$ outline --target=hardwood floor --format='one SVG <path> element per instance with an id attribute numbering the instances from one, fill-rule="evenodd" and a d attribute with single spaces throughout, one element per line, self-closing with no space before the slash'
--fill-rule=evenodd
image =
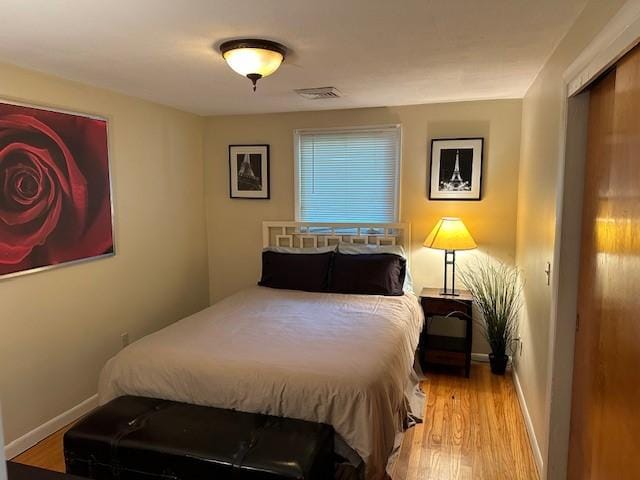
<path id="1" fill-rule="evenodd" d="M 11 459 L 16 462 L 56 471 L 61 472 L 65 471 L 63 448 L 63 435 L 71 426 L 71 424 L 43 440 L 30 449 Z"/>
<path id="2" fill-rule="evenodd" d="M 534 480 L 538 477 L 524 422 L 510 374 L 503 377 L 492 375 L 487 365 L 473 364 L 470 378 L 430 372 L 422 386 L 427 398 L 425 421 L 405 433 L 397 461 L 390 469 L 392 480 L 452 480 L 456 479 L 493 480 Z"/>
<path id="3" fill-rule="evenodd" d="M 500 377 L 491 374 L 487 365 L 473 363 L 470 379 L 443 373 L 430 372 L 423 386 L 427 399 L 425 422 L 409 430 L 405 435 L 397 459 L 390 469 L 392 480 L 452 480 L 457 479 L 492 480 L 534 480 L 538 478 L 522 416 L 512 381 L 510 376 Z M 61 444 L 64 428 L 14 459 L 19 462 L 59 471 L 65 470 Z"/>

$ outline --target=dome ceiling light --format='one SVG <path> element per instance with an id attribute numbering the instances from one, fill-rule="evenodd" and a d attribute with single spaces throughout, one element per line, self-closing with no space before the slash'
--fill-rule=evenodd
<path id="1" fill-rule="evenodd" d="M 253 90 L 256 91 L 256 84 L 259 79 L 270 75 L 276 71 L 284 60 L 287 51 L 286 47 L 276 42 L 260 39 L 238 39 L 224 42 L 220 46 L 220 51 L 223 57 L 230 67 L 236 72 L 250 79 L 253 85 Z"/>

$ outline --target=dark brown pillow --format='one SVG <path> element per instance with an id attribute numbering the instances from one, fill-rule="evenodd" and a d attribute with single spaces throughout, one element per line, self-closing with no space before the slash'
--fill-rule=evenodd
<path id="1" fill-rule="evenodd" d="M 284 253 L 269 251 L 263 251 L 262 256 L 262 276 L 259 285 L 274 288 L 318 292 L 327 291 L 329 278 L 329 273 L 333 252 L 307 254 L 301 253 Z"/>
<path id="2" fill-rule="evenodd" d="M 393 296 L 400 296 L 404 294 L 403 287 L 406 271 L 406 259 L 398 255 L 392 254 L 364 254 L 354 255 L 335 253 L 329 287 L 329 291 L 336 293 L 367 294 Z"/>

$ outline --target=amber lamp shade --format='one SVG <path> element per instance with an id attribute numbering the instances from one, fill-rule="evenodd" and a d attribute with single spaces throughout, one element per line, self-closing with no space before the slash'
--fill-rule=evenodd
<path id="1" fill-rule="evenodd" d="M 459 250 L 469 250 L 477 248 L 476 243 L 461 219 L 453 217 L 443 217 L 437 223 L 425 240 L 423 246 L 434 249 L 444 250 L 444 288 L 441 293 L 444 295 L 457 296 L 458 294 L 455 289 L 455 252 Z M 451 288 L 448 287 L 448 267 L 452 266 L 451 283 Z"/>

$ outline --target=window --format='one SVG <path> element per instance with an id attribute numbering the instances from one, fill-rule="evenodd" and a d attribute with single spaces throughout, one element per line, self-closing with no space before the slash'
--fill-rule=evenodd
<path id="1" fill-rule="evenodd" d="M 309 222 L 346 223 L 372 222 L 388 223 L 397 221 L 399 216 L 399 185 L 401 128 L 393 126 L 356 128 L 329 130 L 299 130 L 295 132 L 296 188 L 296 220 Z"/>

